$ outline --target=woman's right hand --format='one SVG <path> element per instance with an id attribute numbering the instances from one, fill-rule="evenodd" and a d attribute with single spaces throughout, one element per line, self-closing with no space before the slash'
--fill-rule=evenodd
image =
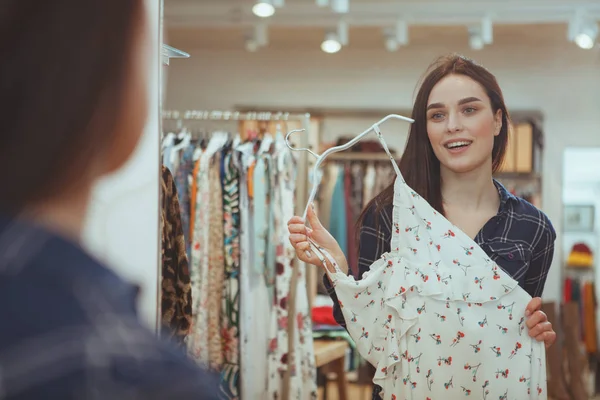
<path id="1" fill-rule="evenodd" d="M 288 228 L 290 235 L 289 239 L 296 252 L 297 257 L 302 261 L 317 266 L 324 267 L 322 263 L 311 247 L 307 237 L 309 237 L 321 247 L 325 250 L 334 258 L 342 272 L 348 273 L 348 264 L 341 248 L 333 236 L 323 227 L 315 213 L 314 207 L 310 206 L 307 215 L 307 219 L 312 228 L 307 227 L 301 217 L 297 216 L 292 217 L 288 223 Z M 335 268 L 327 261 L 327 267 L 331 272 L 335 272 Z"/>

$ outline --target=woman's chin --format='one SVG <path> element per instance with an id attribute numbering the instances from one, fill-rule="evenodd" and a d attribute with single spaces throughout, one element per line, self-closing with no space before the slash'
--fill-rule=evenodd
<path id="1" fill-rule="evenodd" d="M 443 168 L 449 172 L 453 174 L 466 174 L 471 173 L 479 169 L 481 165 L 471 162 L 466 162 L 466 159 L 465 162 L 451 162 L 447 164 L 444 164 Z"/>

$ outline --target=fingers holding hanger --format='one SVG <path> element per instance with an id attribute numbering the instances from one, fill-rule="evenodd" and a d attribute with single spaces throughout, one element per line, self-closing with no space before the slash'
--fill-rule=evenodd
<path id="1" fill-rule="evenodd" d="M 312 233 L 312 229 L 306 226 L 303 221 L 300 217 L 295 216 L 290 219 L 288 223 L 288 228 L 290 235 L 305 235 L 310 237 Z"/>
<path id="2" fill-rule="evenodd" d="M 287 222 L 288 226 L 291 225 L 296 225 L 300 224 L 304 225 L 304 223 L 303 219 L 299 216 L 294 216 Z"/>
<path id="3" fill-rule="evenodd" d="M 317 266 L 323 266 L 323 262 L 317 257 L 315 253 L 311 248 L 309 241 L 299 241 L 293 245 L 295 249 L 296 255 L 298 259 L 305 263 Z"/>
<path id="4" fill-rule="evenodd" d="M 290 234 L 289 239 L 289 240 L 291 244 L 294 248 L 297 248 L 297 244 L 298 245 L 302 243 L 307 243 L 308 245 L 308 239 L 307 235 L 299 233 L 293 233 L 295 234 Z"/>

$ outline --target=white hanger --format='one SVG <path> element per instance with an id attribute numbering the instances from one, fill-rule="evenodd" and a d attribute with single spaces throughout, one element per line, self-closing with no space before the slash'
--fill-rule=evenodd
<path id="1" fill-rule="evenodd" d="M 168 134 L 164 136 L 162 143 L 162 147 L 163 149 L 170 146 L 174 143 L 175 135 L 173 132 L 169 132 Z"/>
<path id="2" fill-rule="evenodd" d="M 181 140 L 180 141 L 179 143 L 173 146 L 173 151 L 175 152 L 181 149 L 183 149 L 189 146 L 191 142 L 191 133 L 187 131 L 182 131 L 177 135 L 177 139 Z"/>
<path id="3" fill-rule="evenodd" d="M 265 133 L 263 136 L 261 144 L 258 151 L 257 152 L 257 156 L 261 155 L 269 149 L 269 147 L 273 142 L 273 138 L 270 133 Z"/>
<path id="4" fill-rule="evenodd" d="M 206 148 L 206 152 L 210 157 L 214 154 L 226 144 L 228 139 L 228 135 L 227 132 L 222 131 L 218 131 L 213 133 Z"/>
<path id="5" fill-rule="evenodd" d="M 296 132 L 301 132 L 306 130 L 304 129 L 296 129 L 289 132 L 285 138 L 286 145 L 293 151 L 306 151 L 313 155 L 317 160 L 313 168 L 313 176 L 318 178 L 318 169 L 325 159 L 325 158 L 331 154 L 345 150 L 351 147 L 360 141 L 364 137 L 372 131 L 378 131 L 379 125 L 390 119 L 399 119 L 413 124 L 414 120 L 410 118 L 395 114 L 390 114 L 374 124 L 362 133 L 357 136 L 347 143 L 327 149 L 322 155 L 318 155 L 308 148 L 294 148 L 289 142 L 290 135 Z M 302 217 L 305 221 L 308 210 L 316 195 L 319 183 L 319 180 L 315 179 L 313 183 L 311 192 Z"/>

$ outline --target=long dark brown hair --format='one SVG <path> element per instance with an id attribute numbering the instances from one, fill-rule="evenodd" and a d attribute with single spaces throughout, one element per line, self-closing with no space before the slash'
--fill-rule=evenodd
<path id="1" fill-rule="evenodd" d="M 124 94 L 127 89 L 127 74 L 131 72 L 132 53 L 137 29 L 141 29 L 144 9 L 142 0 L 58 0 L 48 1 L 26 0 L 5 0 L 0 8 L 0 52 L 3 56 L 0 65 L 0 167 L 2 174 L 0 193 L 0 213 L 15 214 L 31 203 L 41 201 L 59 195 L 69 188 L 75 187 L 93 160 L 113 143 L 111 135 L 121 116 Z"/>
<path id="2" fill-rule="evenodd" d="M 433 88 L 441 79 L 451 74 L 458 74 L 466 76 L 476 81 L 483 87 L 491 101 L 491 106 L 495 114 L 500 109 L 502 113 L 502 126 L 499 134 L 495 137 L 492 153 L 492 171 L 496 173 L 503 163 L 506 150 L 510 117 L 504 101 L 502 92 L 495 77 L 486 69 L 472 60 L 460 55 L 452 54 L 438 59 L 427 70 L 416 96 L 411 117 L 415 121 L 411 125 L 404 151 L 399 162 L 399 166 L 407 184 L 426 200 L 434 208 L 444 216 L 444 211 L 442 202 L 441 187 L 440 163 L 433 151 L 427 132 L 426 110 L 428 99 Z M 393 182 L 369 202 L 363 210 L 357 222 L 357 232 L 361 231 L 366 213 L 376 211 L 376 225 L 379 225 L 378 216 L 384 208 L 389 207 L 393 200 L 394 187 Z"/>

